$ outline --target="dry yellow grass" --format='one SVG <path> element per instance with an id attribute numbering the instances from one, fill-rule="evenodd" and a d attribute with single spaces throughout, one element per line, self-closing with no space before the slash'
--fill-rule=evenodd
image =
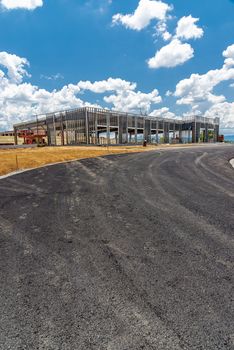
<path id="1" fill-rule="evenodd" d="M 103 147 L 91 146 L 86 147 L 84 146 L 70 146 L 29 148 L 23 149 L 24 148 L 12 149 L 0 149 L 0 176 L 19 170 L 35 168 L 48 164 L 51 164 L 59 162 L 89 158 L 111 154 L 118 154 L 129 153 L 144 152 L 157 149 L 174 148 L 182 148 L 187 147 L 198 146 L 201 144 L 177 144 L 173 145 L 165 144 L 159 145 L 148 145 L 147 147 L 139 146 L 115 146 Z"/>
<path id="2" fill-rule="evenodd" d="M 111 154 L 116 154 L 136 152 L 142 152 L 151 150 L 156 148 L 152 146 L 145 147 L 140 146 L 102 147 L 85 147 L 73 146 L 71 147 L 67 146 L 65 147 L 50 147 L 38 148 L 16 149 L 0 149 L 0 175 L 4 175 L 14 171 L 19 170 L 34 168 L 48 164 L 78 159 L 90 158 L 100 156 Z"/>

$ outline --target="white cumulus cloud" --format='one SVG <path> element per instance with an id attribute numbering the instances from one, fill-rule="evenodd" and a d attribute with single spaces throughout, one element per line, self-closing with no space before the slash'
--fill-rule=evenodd
<path id="1" fill-rule="evenodd" d="M 205 112 L 205 117 L 216 117 L 220 118 L 220 124 L 222 129 L 234 129 L 234 102 L 231 103 L 225 102 L 221 103 L 219 103 L 214 105 L 209 109 Z"/>
<path id="2" fill-rule="evenodd" d="M 223 95 L 217 96 L 213 93 L 214 88 L 219 84 L 224 81 L 228 81 L 234 79 L 234 45 L 227 47 L 227 49 L 222 53 L 225 58 L 224 65 L 219 69 L 211 70 L 206 73 L 201 75 L 197 74 L 192 74 L 189 78 L 181 80 L 177 85 L 174 95 L 179 98 L 176 104 L 186 104 L 191 105 L 204 102 L 208 102 L 212 104 L 220 103 L 226 100 Z"/>
<path id="3" fill-rule="evenodd" d="M 223 56 L 225 57 L 224 65 L 227 67 L 231 67 L 234 66 L 234 44 L 229 46 L 228 46 L 226 50 L 223 52 Z"/>
<path id="4" fill-rule="evenodd" d="M 95 93 L 103 93 L 109 91 L 116 91 L 135 90 L 136 88 L 136 83 L 132 83 L 121 79 L 119 78 L 114 79 L 112 78 L 108 78 L 107 80 L 99 81 L 97 81 L 93 83 L 89 81 L 81 81 L 78 83 L 78 87 L 82 90 L 87 90 L 91 91 Z"/>
<path id="5" fill-rule="evenodd" d="M 161 36 L 165 42 L 166 41 L 167 41 L 171 39 L 172 38 L 172 34 L 168 32 L 167 28 L 167 24 L 166 21 L 159 21 L 156 27 L 156 34 L 157 36 Z"/>
<path id="6" fill-rule="evenodd" d="M 177 39 L 173 39 L 169 44 L 163 47 L 158 51 L 156 52 L 155 56 L 151 58 L 148 60 L 148 64 L 149 68 L 155 68 L 153 69 L 164 67 L 170 68 L 173 67 L 180 65 L 191 59 L 194 55 L 194 51 L 190 44 L 186 43 L 182 43 L 181 41 Z"/>
<path id="7" fill-rule="evenodd" d="M 1 66 L 7 69 L 8 78 L 12 81 L 18 83 L 16 82 L 21 82 L 24 76 L 28 74 L 25 68 L 25 65 L 29 65 L 29 64 L 26 58 L 21 58 L 14 54 L 10 54 L 6 52 L 0 52 L 0 66 Z"/>
<path id="8" fill-rule="evenodd" d="M 140 91 L 136 91 L 137 85 L 136 83 L 129 82 L 118 78 L 114 79 L 110 77 L 109 79 L 92 83 L 89 81 L 81 81 L 76 85 L 82 90 L 88 90 L 97 93 L 101 94 L 109 92 L 114 92 L 114 94 L 108 95 L 103 98 L 106 103 L 113 105 L 113 109 L 128 112 L 137 112 L 148 113 L 150 109 L 152 104 L 156 104 L 161 102 L 161 98 L 157 89 L 155 89 L 149 93 L 144 93 Z"/>
<path id="9" fill-rule="evenodd" d="M 171 119 L 169 118 L 174 118 L 176 117 L 175 113 L 171 112 L 169 108 L 167 107 L 161 107 L 163 108 L 153 110 L 150 114 L 150 116 L 157 117 L 167 118 Z"/>
<path id="10" fill-rule="evenodd" d="M 161 102 L 162 101 L 161 96 L 160 97 L 158 91 L 159 90 L 155 89 L 152 92 L 148 93 L 144 93 L 140 91 L 125 90 L 117 92 L 116 94 L 113 94 L 109 96 L 104 96 L 104 101 L 113 105 L 113 109 L 121 111 L 129 112 L 142 113 L 149 113 L 152 104 L 156 104 Z"/>
<path id="11" fill-rule="evenodd" d="M 43 0 L 0 0 L 0 4 L 5 8 L 9 10 L 18 9 L 22 9 L 33 10 L 39 7 L 43 6 Z"/>
<path id="12" fill-rule="evenodd" d="M 204 112 L 205 112 L 205 116 L 216 117 L 216 116 L 220 117 L 222 128 L 234 128 L 234 103 L 230 103 L 226 101 L 226 97 L 222 95 L 216 95 L 214 92 L 215 87 L 221 83 L 227 81 L 234 80 L 234 45 L 230 45 L 223 53 L 224 58 L 225 58 L 223 66 L 219 69 L 211 70 L 204 74 L 192 74 L 189 78 L 181 80 L 177 85 L 173 96 L 178 97 L 177 104 L 182 105 L 187 105 L 194 109 L 194 108 L 198 108 Z"/>
<path id="13" fill-rule="evenodd" d="M 177 24 L 176 32 L 176 36 L 181 39 L 187 39 L 185 40 L 193 39 L 197 39 L 202 37 L 204 33 L 203 29 L 197 26 L 197 24 L 196 24 L 199 20 L 199 18 L 194 18 L 190 15 L 191 16 L 185 16 L 180 19 Z"/>
<path id="14" fill-rule="evenodd" d="M 139 31 L 148 26 L 153 19 L 159 20 L 161 21 L 166 19 L 167 12 L 173 8 L 164 2 L 156 0 L 140 0 L 138 6 L 133 14 L 125 14 L 127 15 L 119 14 L 115 14 L 112 19 L 112 23 L 115 24 L 119 23 L 123 25 L 127 28 Z"/>

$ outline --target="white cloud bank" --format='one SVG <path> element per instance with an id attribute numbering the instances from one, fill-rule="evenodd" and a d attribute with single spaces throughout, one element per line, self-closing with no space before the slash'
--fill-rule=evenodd
<path id="1" fill-rule="evenodd" d="M 162 102 L 161 95 L 160 97 L 157 89 L 155 89 L 149 93 L 144 93 L 140 91 L 135 91 L 137 86 L 136 83 L 131 83 L 127 81 L 117 78 L 118 79 L 109 78 L 109 79 L 92 83 L 89 81 L 81 81 L 76 85 L 82 90 L 88 90 L 97 93 L 116 92 L 108 96 L 104 96 L 104 101 L 109 104 L 113 105 L 113 109 L 128 112 L 138 112 L 148 113 L 152 104 L 156 104 Z"/>
<path id="2" fill-rule="evenodd" d="M 210 70 L 205 74 L 201 75 L 197 74 L 193 74 L 187 79 L 182 80 L 177 84 L 174 96 L 179 97 L 177 104 L 185 104 L 192 105 L 203 102 L 217 103 L 225 101 L 225 97 L 221 95 L 218 96 L 213 93 L 214 88 L 220 83 L 224 81 L 228 81 L 234 79 L 234 45 L 230 45 L 223 53 L 224 58 L 225 57 L 224 65 L 220 69 Z"/>
<path id="3" fill-rule="evenodd" d="M 113 24 L 117 24 L 119 23 L 123 25 L 128 28 L 135 30 L 141 30 L 149 25 L 152 20 L 157 20 L 164 21 L 166 18 L 167 12 L 173 8 L 164 2 L 155 0 L 140 0 L 138 6 L 133 14 L 127 14 L 125 15 L 121 14 L 117 14 L 113 16 L 112 21 Z"/>
<path id="4" fill-rule="evenodd" d="M 220 117 L 222 128 L 227 128 L 234 127 L 234 116 L 233 109 L 234 103 L 228 103 L 224 95 L 216 95 L 214 92 L 214 88 L 222 82 L 234 80 L 234 45 L 230 45 L 223 53 L 224 58 L 225 58 L 223 66 L 219 69 L 211 70 L 206 73 L 201 75 L 197 74 L 192 74 L 189 78 L 181 80 L 177 85 L 173 96 L 178 97 L 177 104 L 191 106 L 192 108 L 197 107 L 201 110 L 205 111 L 205 116 L 215 116 Z"/>
<path id="5" fill-rule="evenodd" d="M 0 3 L 3 7 L 4 8 L 8 10 L 19 9 L 33 10 L 39 7 L 43 6 L 43 0 L 0 0 Z"/>
<path id="6" fill-rule="evenodd" d="M 58 90 L 48 91 L 24 81 L 29 75 L 26 69 L 29 65 L 28 60 L 6 52 L 0 52 L 0 129 L 7 129 L 11 127 L 13 123 L 28 119 L 37 114 L 42 114 L 59 110 L 88 106 L 93 105 L 84 100 L 85 91 L 89 91 L 95 94 L 99 94 L 103 100 L 110 108 L 128 112 L 145 113 L 149 113 L 153 116 L 160 116 L 169 118 L 176 116 L 166 107 L 152 110 L 156 104 L 160 103 L 162 99 L 157 89 L 155 89 L 148 93 L 137 90 L 137 84 L 118 78 L 110 78 L 106 80 L 93 82 L 87 81 L 80 81 L 76 84 L 69 84 Z M 221 121 L 221 127 L 229 129 L 234 127 L 234 102 L 227 102 L 225 96 L 221 95 L 215 95 L 213 90 L 220 83 L 224 81 L 234 80 L 234 45 L 230 45 L 223 53 L 224 59 L 224 65 L 219 69 L 212 70 L 203 75 L 193 74 L 187 79 L 182 80 L 177 85 L 173 96 L 177 97 L 177 104 L 181 105 L 184 104 L 190 106 L 192 114 L 198 113 L 210 117 L 220 117 Z"/>
<path id="7" fill-rule="evenodd" d="M 66 109 L 95 105 L 85 101 L 81 98 L 86 90 L 90 91 L 97 94 L 103 94 L 103 101 L 107 103 L 112 109 L 130 112 L 138 112 L 148 113 L 153 105 L 161 102 L 161 97 L 156 89 L 148 93 L 145 93 L 137 90 L 137 84 L 133 82 L 129 82 L 118 78 L 114 79 L 110 78 L 106 80 L 94 82 L 86 81 L 81 81 L 76 84 L 70 84 L 66 85 L 60 90 L 47 91 L 29 83 L 24 81 L 24 77 L 30 77 L 25 68 L 29 65 L 28 60 L 5 52 L 0 52 L 0 81 L 0 129 L 7 129 L 12 127 L 12 124 L 30 118 L 35 115 Z"/>
<path id="8" fill-rule="evenodd" d="M 234 131 L 234 102 L 231 103 L 225 102 L 221 103 L 216 104 L 210 108 L 210 109 L 205 112 L 205 117 L 219 117 L 221 122 L 221 128 L 224 129 L 233 129 Z"/>

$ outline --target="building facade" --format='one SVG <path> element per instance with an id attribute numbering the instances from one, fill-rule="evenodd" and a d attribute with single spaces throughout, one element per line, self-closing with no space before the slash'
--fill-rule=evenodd
<path id="1" fill-rule="evenodd" d="M 45 135 L 47 145 L 79 145 L 84 144 L 88 145 L 133 144 L 141 144 L 145 139 L 149 144 L 166 143 L 186 143 L 209 142 L 217 142 L 219 133 L 219 118 L 212 119 L 199 116 L 195 116 L 188 119 L 170 119 L 119 112 L 89 107 L 52 113 L 41 116 L 37 116 L 30 121 L 14 125 L 15 144 L 18 144 L 18 139 L 22 133 L 28 131 L 37 135 Z"/>

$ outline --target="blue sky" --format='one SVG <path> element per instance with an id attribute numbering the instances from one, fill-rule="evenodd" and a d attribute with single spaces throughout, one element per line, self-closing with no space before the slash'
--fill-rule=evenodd
<path id="1" fill-rule="evenodd" d="M 230 133 L 234 127 L 234 45 L 234 1 L 226 0 L 197 0 L 192 1 L 176 0 L 160 2 L 156 0 L 132 0 L 126 1 L 108 0 L 0 0 L 0 32 L 2 33 L 0 43 L 0 129 L 10 128 L 12 123 L 27 119 L 32 115 L 90 104 L 111 108 L 163 116 L 177 116 L 199 114 L 212 117 L 220 116 L 223 130 Z"/>

